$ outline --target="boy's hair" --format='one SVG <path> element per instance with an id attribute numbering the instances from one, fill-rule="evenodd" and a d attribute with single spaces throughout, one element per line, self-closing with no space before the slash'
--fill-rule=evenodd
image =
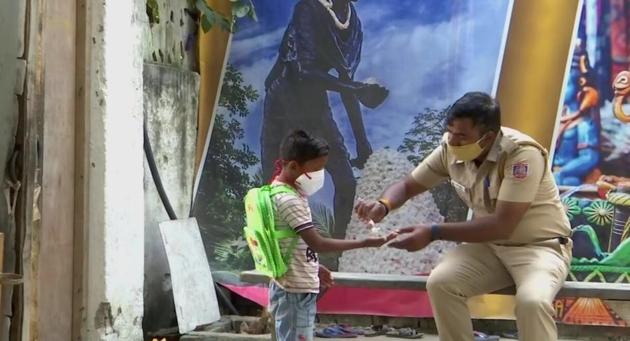
<path id="1" fill-rule="evenodd" d="M 280 154 L 283 161 L 295 161 L 302 165 L 303 163 L 329 154 L 329 146 L 327 142 L 320 138 L 312 136 L 304 130 L 295 130 L 288 134 L 284 139 L 281 145 Z"/>
<path id="2" fill-rule="evenodd" d="M 468 92 L 456 101 L 447 111 L 446 120 L 447 125 L 452 123 L 456 119 L 468 118 L 472 120 L 473 124 L 480 127 L 482 132 L 491 131 L 499 131 L 501 127 L 501 116 L 500 107 L 498 101 L 487 94 L 482 92 Z"/>

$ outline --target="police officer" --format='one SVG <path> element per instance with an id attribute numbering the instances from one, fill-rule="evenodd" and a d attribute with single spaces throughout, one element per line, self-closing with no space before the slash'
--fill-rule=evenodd
<path id="1" fill-rule="evenodd" d="M 360 218 L 377 222 L 410 199 L 445 181 L 450 181 L 461 199 L 472 209 L 473 217 L 468 221 L 427 225 L 422 223 L 399 230 L 400 236 L 389 246 L 410 251 L 421 250 L 434 240 L 448 240 L 462 243 L 446 254 L 441 262 L 430 274 L 427 287 L 441 341 L 465 341 L 474 339 L 472 325 L 466 302 L 468 298 L 516 285 L 516 316 L 520 339 L 526 341 L 558 340 L 552 303 L 568 274 L 571 255 L 570 225 L 560 200 L 558 189 L 548 166 L 547 151 L 529 136 L 512 129 L 501 127 L 500 109 L 497 101 L 485 93 L 474 92 L 466 94 L 455 102 L 447 112 L 447 131 L 442 142 L 409 176 L 387 188 L 379 200 L 359 203 L 355 208 Z"/>

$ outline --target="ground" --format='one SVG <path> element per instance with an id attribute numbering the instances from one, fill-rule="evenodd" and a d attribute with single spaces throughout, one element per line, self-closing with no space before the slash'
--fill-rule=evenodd
<path id="1" fill-rule="evenodd" d="M 378 337 L 362 337 L 352 339 L 354 340 L 362 340 L 383 341 L 402 340 L 406 340 L 408 339 L 395 338 L 384 336 L 380 336 Z M 418 340 L 431 341 L 439 341 L 439 339 L 437 335 L 426 335 L 422 338 Z M 316 338 L 316 340 L 330 340 L 334 341 L 349 340 L 347 339 L 326 339 Z M 574 339 L 561 339 L 558 341 L 578 341 L 580 340 Z M 505 340 L 509 340 L 507 339 L 501 339 L 502 341 Z"/>

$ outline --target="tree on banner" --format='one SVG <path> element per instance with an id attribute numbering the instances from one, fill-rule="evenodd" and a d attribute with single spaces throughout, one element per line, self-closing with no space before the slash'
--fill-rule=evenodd
<path id="1" fill-rule="evenodd" d="M 239 146 L 237 141 L 243 137 L 244 131 L 240 121 L 249 114 L 248 104 L 258 99 L 258 93 L 251 85 L 245 84 L 241 72 L 231 65 L 227 65 L 219 101 L 219 109 L 216 115 L 205 163 L 213 166 L 205 168 L 211 173 L 201 179 L 193 213 L 200 221 L 205 240 L 219 241 L 213 245 L 206 245 L 206 251 L 211 262 L 221 263 L 220 268 L 239 269 L 251 266 L 251 257 L 247 250 L 247 246 L 241 235 L 244 218 L 243 198 L 254 182 L 252 178 L 247 172 L 249 168 L 258 164 L 259 160 L 247 145 Z M 217 222 L 222 222 L 222 226 L 213 226 Z M 197 203 L 204 202 L 203 208 Z"/>
<path id="2" fill-rule="evenodd" d="M 435 148 L 441 143 L 444 132 L 444 122 L 447 108 L 441 110 L 425 108 L 424 112 L 420 113 L 415 116 L 410 129 L 406 132 L 402 144 L 398 147 L 398 151 L 407 155 L 407 158 L 412 164 L 417 165 Z M 438 207 L 441 215 L 445 217 L 445 221 L 461 221 L 466 219 L 467 208 L 449 183 L 444 183 L 432 189 L 431 192 Z"/>

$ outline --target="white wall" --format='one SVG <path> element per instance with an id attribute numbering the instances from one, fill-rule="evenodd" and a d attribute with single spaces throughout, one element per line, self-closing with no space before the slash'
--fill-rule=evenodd
<path id="1" fill-rule="evenodd" d="M 91 107 L 89 118 L 89 202 L 87 266 L 88 271 L 87 334 L 87 340 L 142 340 L 144 252 L 144 209 L 142 129 L 143 119 L 142 43 L 143 39 L 142 26 L 146 21 L 145 1 L 135 0 L 131 1 L 116 1 L 90 2 L 91 26 L 94 41 L 91 52 L 91 79 L 89 99 Z"/>

